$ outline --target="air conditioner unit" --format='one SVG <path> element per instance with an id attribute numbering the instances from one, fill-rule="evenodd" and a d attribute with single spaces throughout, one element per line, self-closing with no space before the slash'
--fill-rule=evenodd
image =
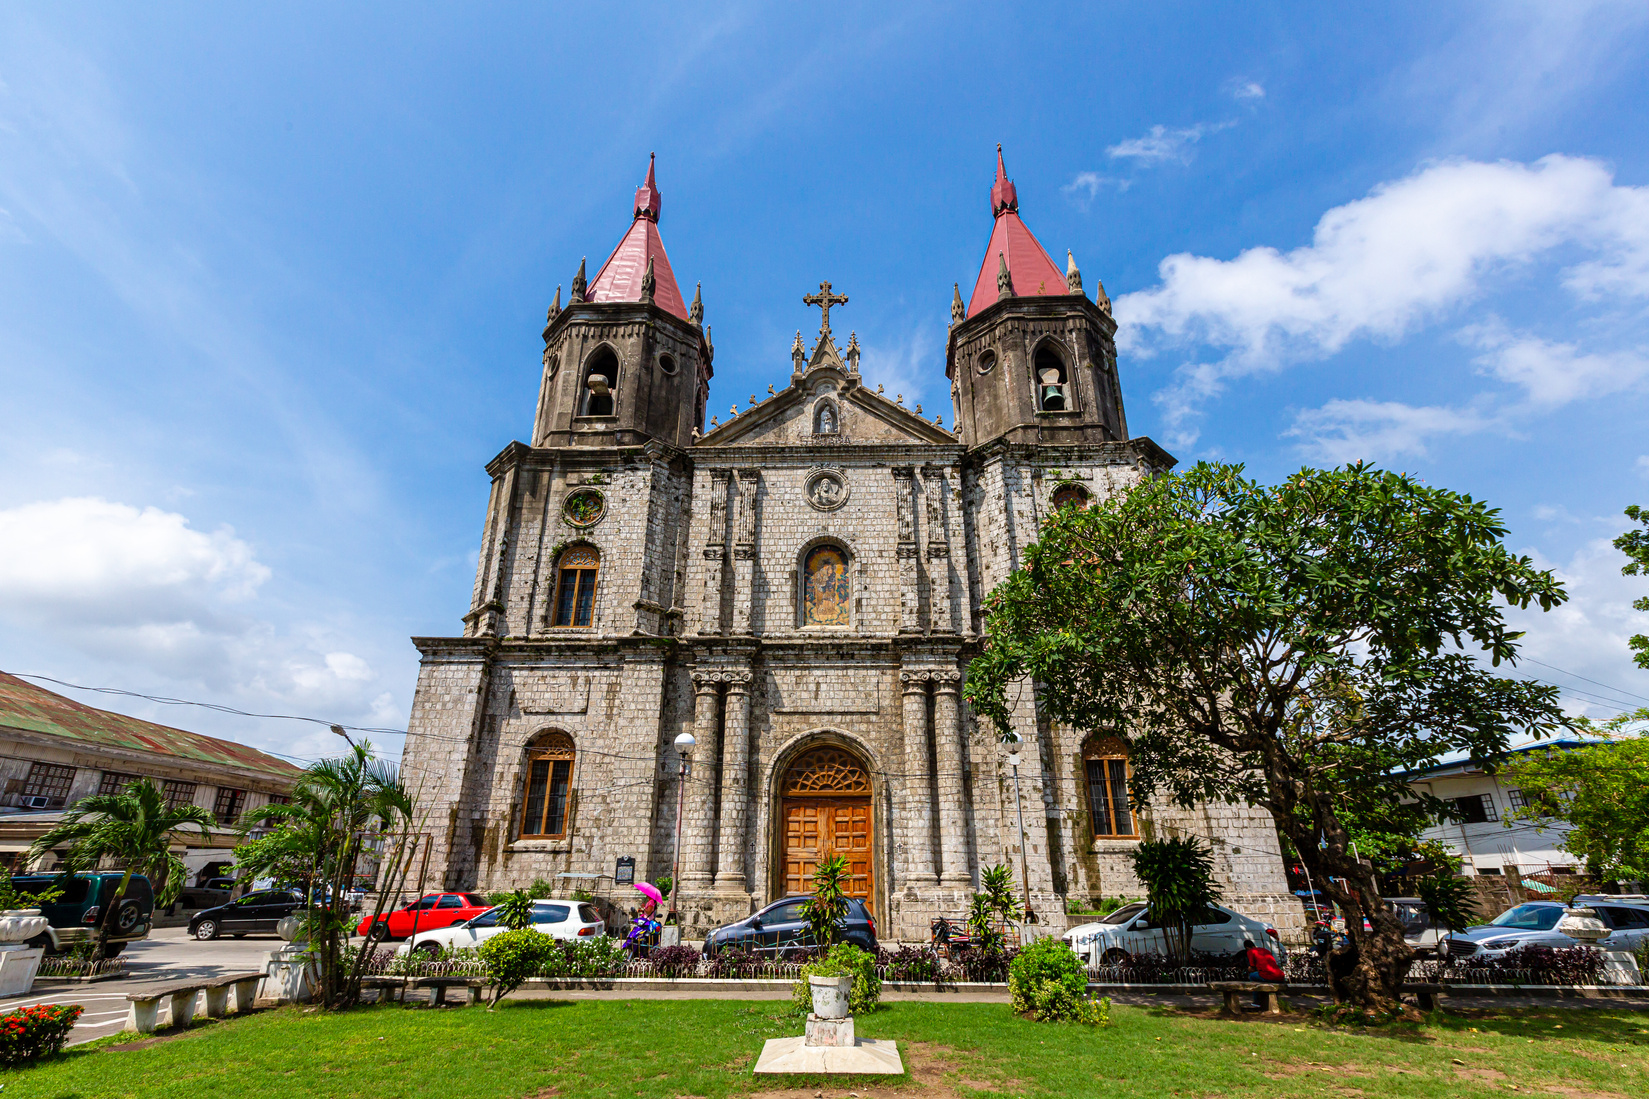
<path id="1" fill-rule="evenodd" d="M 48 807 L 51 799 L 45 796 L 27 796 L 20 799 L 23 806 L 32 809 L 43 809 Z"/>

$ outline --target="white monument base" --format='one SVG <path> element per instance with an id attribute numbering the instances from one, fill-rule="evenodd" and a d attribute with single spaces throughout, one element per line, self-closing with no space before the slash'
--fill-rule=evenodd
<path id="1" fill-rule="evenodd" d="M 808 1045 L 804 1035 L 767 1040 L 754 1070 L 755 1074 L 789 1074 L 812 1073 L 835 1074 L 902 1074 L 904 1069 L 894 1041 L 858 1038 L 853 1045 L 830 1046 Z"/>
<path id="2" fill-rule="evenodd" d="M 1599 983 L 1613 985 L 1641 985 L 1642 975 L 1633 954 L 1623 951 L 1604 951 L 1605 961 Z"/>
<path id="3" fill-rule="evenodd" d="M 22 943 L 0 943 L 0 997 L 8 997 L 26 994 L 31 990 L 44 953 L 43 948 L 26 946 Z"/>

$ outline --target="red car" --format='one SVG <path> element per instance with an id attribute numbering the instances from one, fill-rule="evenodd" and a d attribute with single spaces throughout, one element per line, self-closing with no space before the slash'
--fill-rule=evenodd
<path id="1" fill-rule="evenodd" d="M 448 927 L 472 919 L 493 907 L 484 897 L 473 893 L 435 893 L 406 904 L 399 909 L 380 915 L 375 925 L 370 916 L 362 919 L 355 932 L 376 942 L 392 938 L 405 938 L 413 934 L 415 917 L 418 932 Z"/>

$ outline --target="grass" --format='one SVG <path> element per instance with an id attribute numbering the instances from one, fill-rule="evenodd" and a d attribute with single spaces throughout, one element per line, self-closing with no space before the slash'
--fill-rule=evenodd
<path id="1" fill-rule="evenodd" d="M 1234 1021 L 1157 1009 L 1117 1008 L 1107 1029 L 1026 1022 L 995 1004 L 896 1003 L 857 1020 L 861 1036 L 898 1039 L 910 1077 L 755 1077 L 749 1072 L 764 1039 L 800 1032 L 777 1001 L 584 1001 L 510 1000 L 491 1013 L 475 1007 L 440 1010 L 373 1007 L 333 1016 L 281 1009 L 197 1027 L 181 1036 L 122 1050 L 120 1039 L 104 1039 L 28 1069 L 0 1072 L 5 1098 L 94 1099 L 186 1095 L 193 1099 L 242 1099 L 246 1096 L 371 1096 L 377 1099 L 451 1093 L 469 1099 L 724 1096 L 771 1094 L 962 1099 L 994 1095 L 1069 1097 L 1255 1096 L 1466 1097 L 1521 1093 L 1631 1097 L 1649 1094 L 1649 1020 L 1641 1013 L 1611 1009 L 1505 1011 L 1468 1018 L 1437 1014 L 1429 1025 L 1366 1030 L 1327 1027 L 1302 1016 Z"/>

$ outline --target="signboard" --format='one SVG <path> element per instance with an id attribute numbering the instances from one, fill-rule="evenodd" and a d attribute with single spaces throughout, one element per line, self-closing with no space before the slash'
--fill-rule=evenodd
<path id="1" fill-rule="evenodd" d="M 625 856 L 617 859 L 615 875 L 615 885 L 633 885 L 635 880 L 635 857 Z"/>

